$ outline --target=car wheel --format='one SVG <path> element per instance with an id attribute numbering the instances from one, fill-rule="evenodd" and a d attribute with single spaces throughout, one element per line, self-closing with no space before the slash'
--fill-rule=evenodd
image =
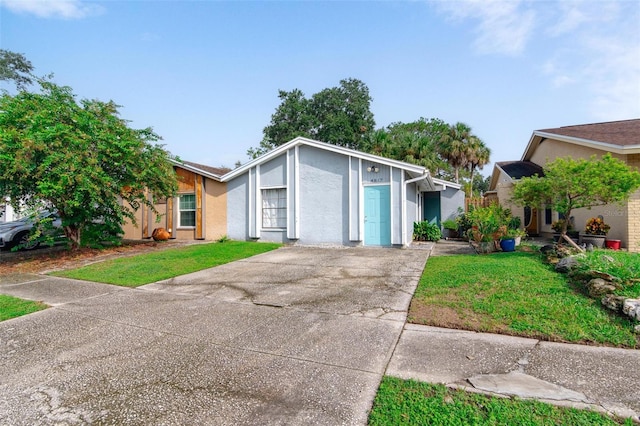
<path id="1" fill-rule="evenodd" d="M 33 250 L 39 246 L 39 241 L 29 240 L 29 232 L 20 232 L 14 240 L 19 249 L 28 250 Z"/>

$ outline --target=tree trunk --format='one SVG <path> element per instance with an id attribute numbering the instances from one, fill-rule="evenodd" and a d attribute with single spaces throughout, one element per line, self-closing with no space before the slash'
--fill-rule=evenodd
<path id="1" fill-rule="evenodd" d="M 79 249 L 80 245 L 81 235 L 81 229 L 77 227 L 73 226 L 65 226 L 64 229 L 65 236 L 68 238 L 71 244 L 71 250 L 75 250 Z"/>
<path id="2" fill-rule="evenodd" d="M 584 252 L 585 250 L 572 240 L 566 233 L 567 232 L 563 232 L 561 235 L 561 239 L 563 239 L 576 249 L 581 252 Z"/>

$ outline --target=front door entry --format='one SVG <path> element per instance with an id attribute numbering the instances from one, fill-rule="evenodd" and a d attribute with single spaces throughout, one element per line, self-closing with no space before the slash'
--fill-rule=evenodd
<path id="1" fill-rule="evenodd" d="M 387 185 L 378 185 L 374 186 L 367 186 L 364 188 L 365 204 L 365 238 L 364 245 L 387 246 L 391 245 L 390 200 L 390 187 Z"/>

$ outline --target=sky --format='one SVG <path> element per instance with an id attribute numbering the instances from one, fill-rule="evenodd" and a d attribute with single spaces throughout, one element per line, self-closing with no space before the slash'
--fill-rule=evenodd
<path id="1" fill-rule="evenodd" d="M 377 129 L 395 122 L 412 122 L 422 117 L 467 123 L 492 151 L 491 162 L 481 173 L 490 175 L 493 162 L 520 159 L 534 130 L 579 124 L 640 118 L 640 1 L 512 1 L 496 0 L 412 1 L 160 1 L 0 0 L 0 48 L 24 54 L 32 63 L 38 76 L 53 73 L 55 83 L 72 87 L 78 98 L 112 100 L 122 106 L 119 113 L 135 128 L 151 127 L 162 137 L 165 148 L 182 159 L 212 166 L 230 166 L 248 161 L 247 148 L 258 146 L 279 102 L 277 91 L 299 89 L 309 97 L 325 88 L 336 87 L 342 79 L 357 78 L 368 86 Z"/>

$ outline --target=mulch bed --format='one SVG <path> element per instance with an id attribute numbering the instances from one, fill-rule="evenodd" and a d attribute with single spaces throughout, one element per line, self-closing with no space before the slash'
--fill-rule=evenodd
<path id="1" fill-rule="evenodd" d="M 117 246 L 99 249 L 83 248 L 73 251 L 69 250 L 66 246 L 43 247 L 32 251 L 21 251 L 17 252 L 5 251 L 0 252 L 0 275 L 16 273 L 45 273 L 57 270 L 72 269 L 92 263 L 117 257 L 128 256 L 187 245 L 192 242 L 172 240 L 161 242 L 142 240 L 128 240 Z"/>

